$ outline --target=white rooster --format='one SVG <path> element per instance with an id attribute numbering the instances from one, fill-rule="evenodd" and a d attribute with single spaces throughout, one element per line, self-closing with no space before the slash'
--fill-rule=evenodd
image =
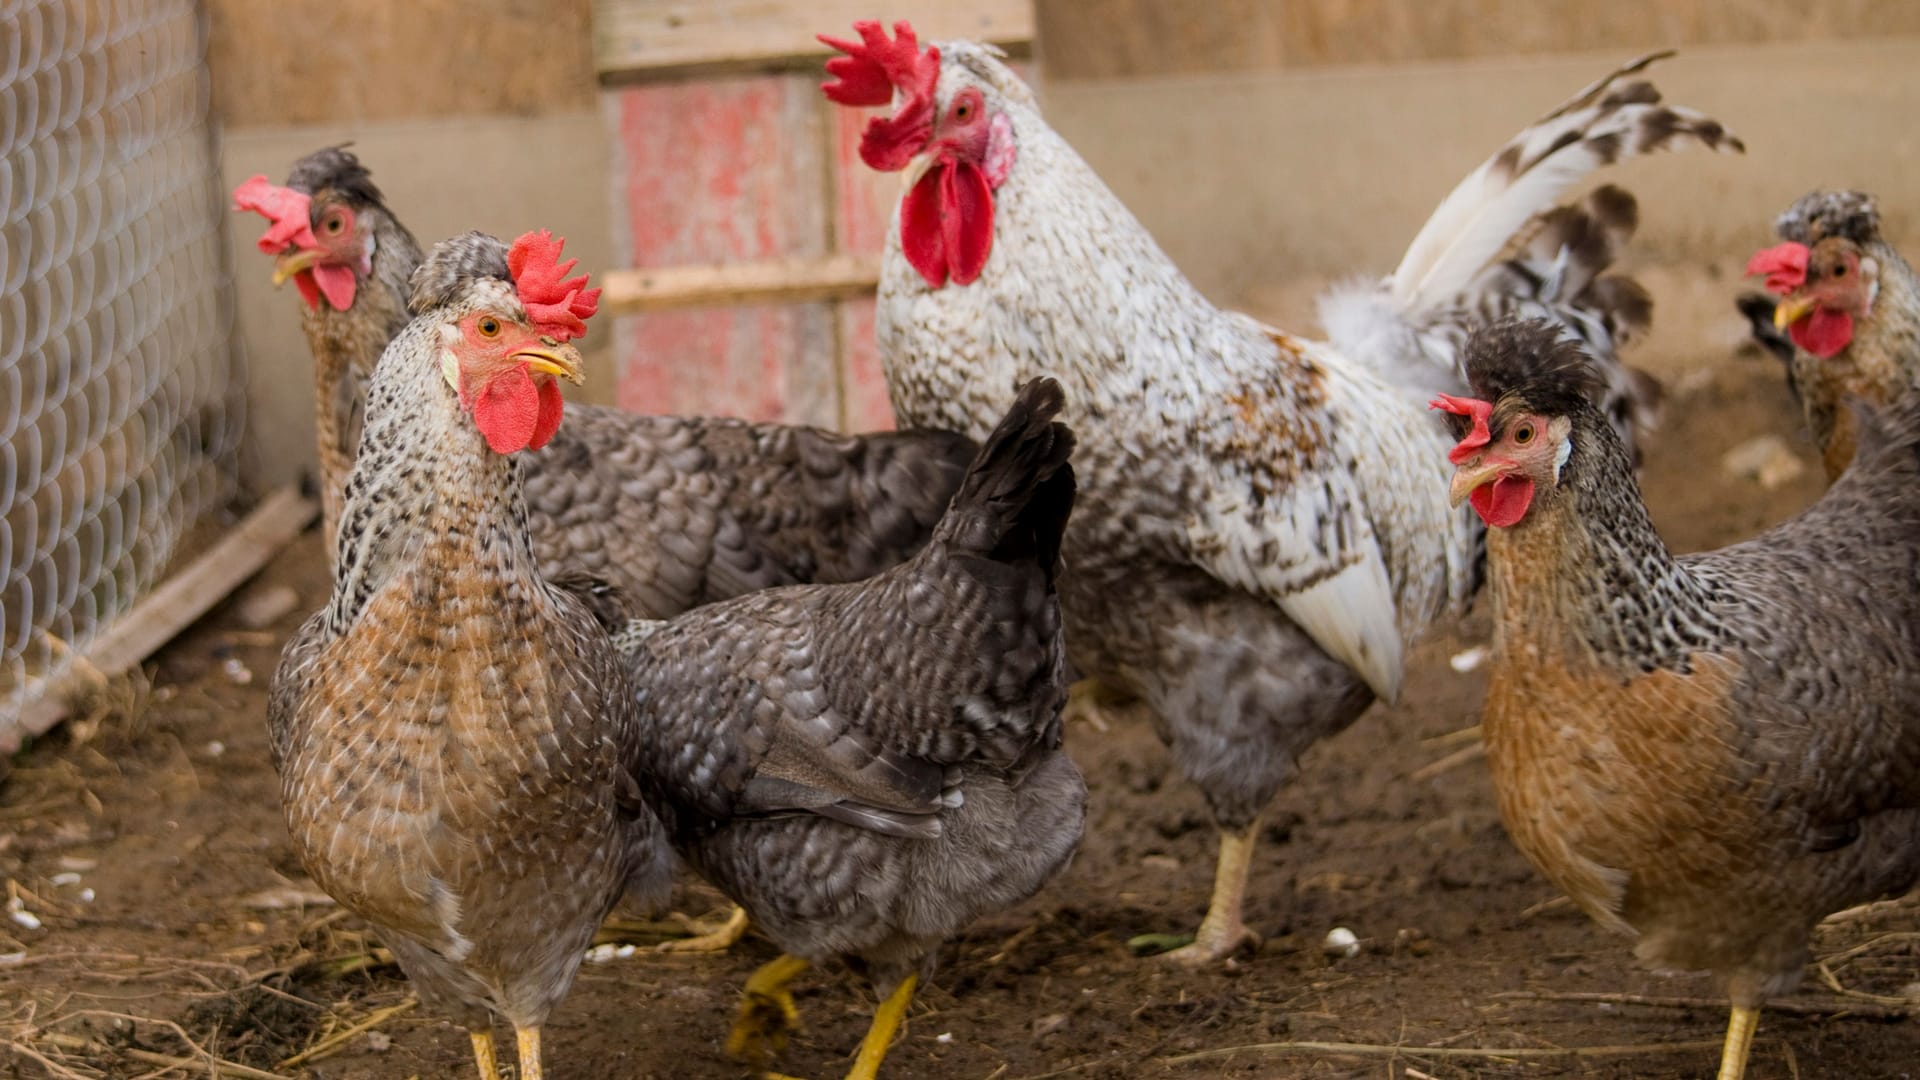
<path id="1" fill-rule="evenodd" d="M 1331 342 L 1308 342 L 1209 304 L 1039 111 L 1033 94 L 990 47 L 960 41 L 921 50 L 908 24 L 860 23 L 858 42 L 821 39 L 845 54 L 829 61 L 828 98 L 849 106 L 893 105 L 866 128 L 860 152 L 871 167 L 908 173 L 883 260 L 877 332 L 893 404 L 901 421 L 985 435 L 1013 387 L 1044 374 L 1066 385 L 1070 422 L 1081 435 L 1079 505 L 1068 533 L 1062 596 L 1071 660 L 1109 692 L 1139 699 L 1157 718 L 1185 775 L 1203 790 L 1222 834 L 1214 896 L 1194 942 L 1170 955 L 1189 965 L 1218 961 L 1255 938 L 1242 920 L 1243 893 L 1260 815 L 1312 743 L 1349 725 L 1375 698 L 1396 699 L 1407 645 L 1433 623 L 1461 614 L 1477 588 L 1484 535 L 1478 520 L 1447 505 L 1449 432 L 1424 406 L 1434 389 L 1465 390 L 1457 359 L 1468 328 L 1489 317 L 1513 314 L 1557 318 L 1611 368 L 1607 412 L 1629 428 L 1651 408 L 1652 383 L 1618 365 L 1616 346 L 1645 329 L 1652 305 L 1638 284 L 1604 272 L 1637 223 L 1633 197 L 1609 186 L 1563 208 L 1557 200 L 1599 166 L 1688 143 L 1737 152 L 1742 146 L 1715 120 L 1662 103 L 1652 84 L 1633 78 L 1653 57 L 1623 66 L 1523 132 L 1449 194 L 1388 279 L 1338 290 L 1322 302 Z"/>

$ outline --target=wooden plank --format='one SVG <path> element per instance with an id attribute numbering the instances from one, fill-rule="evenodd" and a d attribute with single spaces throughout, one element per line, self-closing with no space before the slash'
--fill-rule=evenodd
<path id="1" fill-rule="evenodd" d="M 1882 37 L 1920 32 L 1920 5 L 1907 0 L 1826 0 L 1812 19 L 1803 0 L 1609 0 L 1605 3 L 1543 3 L 1533 0 L 1211 0 L 1035 0 L 1038 43 L 1050 81 L 1103 80 L 1185 74 L 1304 69 L 1333 65 L 1388 64 L 1601 50 L 1629 53 L 1660 48 Z"/>
<path id="2" fill-rule="evenodd" d="M 258 571 L 318 515 L 319 502 L 303 495 L 291 484 L 272 493 L 234 529 L 159 586 L 100 635 L 82 661 L 109 679 L 131 670 L 204 615 Z M 0 732 L 0 758 L 16 752 L 24 736 L 42 734 L 67 716 L 67 702 L 57 688 L 27 706 L 13 726 Z"/>
<path id="3" fill-rule="evenodd" d="M 889 23 L 905 18 L 914 25 L 922 42 L 961 38 L 991 42 L 1021 56 L 1030 49 L 1034 31 L 1032 0 L 969 0 L 965 5 L 944 0 L 901 0 L 877 10 L 871 0 L 593 0 L 594 65 L 603 81 L 674 77 L 715 72 L 784 69 L 815 64 L 829 52 L 814 39 L 820 33 L 850 36 L 853 21 L 875 17 L 880 9 Z"/>
<path id="4" fill-rule="evenodd" d="M 612 271 L 603 275 L 602 310 L 620 315 L 701 307 L 751 305 L 769 303 L 805 303 L 873 295 L 878 285 L 879 257 L 872 255 L 838 254 L 824 257 L 800 257 L 725 265 L 686 266 Z"/>

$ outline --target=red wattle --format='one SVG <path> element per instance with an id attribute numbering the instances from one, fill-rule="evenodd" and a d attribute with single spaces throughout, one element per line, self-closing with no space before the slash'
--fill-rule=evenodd
<path id="1" fill-rule="evenodd" d="M 319 264 L 312 267 L 310 272 L 319 292 L 324 296 L 331 307 L 338 311 L 346 311 L 352 307 L 357 287 L 357 278 L 352 268 L 335 264 Z"/>
<path id="2" fill-rule="evenodd" d="M 1849 313 L 1816 306 L 1809 315 L 1790 326 L 1789 333 L 1793 341 L 1801 348 L 1821 359 L 1829 359 L 1847 347 L 1853 335 L 1853 321 Z"/>
<path id="3" fill-rule="evenodd" d="M 950 272 L 955 284 L 967 285 L 980 277 L 990 253 L 993 239 L 994 204 L 991 185 L 982 170 L 971 162 L 943 160 L 930 167 L 903 199 L 901 230 L 903 253 L 932 289 L 945 286 Z"/>
<path id="4" fill-rule="evenodd" d="M 948 274 L 947 256 L 942 233 L 940 200 L 946 165 L 936 165 L 926 172 L 903 199 L 901 219 L 902 252 L 931 288 L 940 289 L 946 282 Z"/>
<path id="5" fill-rule="evenodd" d="M 531 449 L 540 449 L 548 443 L 557 431 L 562 419 L 564 403 L 558 383 L 550 378 L 538 382 L 538 410 L 534 431 L 528 445 Z"/>
<path id="6" fill-rule="evenodd" d="M 293 279 L 299 293 L 309 308 L 317 307 L 320 296 L 320 290 L 314 278 L 311 268 L 297 272 Z"/>
<path id="7" fill-rule="evenodd" d="M 1489 526 L 1504 528 L 1518 523 L 1526 514 L 1533 492 L 1533 480 L 1522 476 L 1506 475 L 1489 484 L 1484 484 L 1470 494 L 1470 504 Z"/>
<path id="8" fill-rule="evenodd" d="M 481 431 L 492 451 L 508 455 L 530 445 L 540 427 L 542 404 L 533 380 L 523 364 L 496 377 L 483 386 L 472 401 L 472 412 L 476 426 Z M 553 423 L 557 428 L 557 415 Z"/>
<path id="9" fill-rule="evenodd" d="M 966 285 L 977 279 L 984 268 L 991 250 L 994 206 L 992 192 L 984 173 L 971 162 L 957 161 L 948 166 L 942 186 L 942 232 L 952 277 L 956 284 Z"/>

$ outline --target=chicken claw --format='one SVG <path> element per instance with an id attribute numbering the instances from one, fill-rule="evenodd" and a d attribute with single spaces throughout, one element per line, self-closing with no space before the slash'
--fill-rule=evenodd
<path id="1" fill-rule="evenodd" d="M 1242 832 L 1222 831 L 1214 892 L 1206 915 L 1192 943 L 1160 955 L 1157 960 L 1192 969 L 1202 968 L 1226 959 L 1243 947 L 1259 948 L 1261 938 L 1246 926 L 1242 918 L 1243 898 L 1259 824 L 1257 819 Z"/>
<path id="2" fill-rule="evenodd" d="M 745 908 L 736 905 L 729 916 L 717 927 L 686 918 L 685 925 L 692 937 L 664 942 L 655 947 L 658 952 L 714 953 L 727 951 L 743 937 L 750 924 Z"/>
<path id="3" fill-rule="evenodd" d="M 769 1060 L 783 1049 L 790 1033 L 799 1029 L 800 1017 L 788 984 L 810 967 L 808 960 L 783 953 L 755 971 L 747 980 L 736 1019 L 728 1037 L 726 1049 L 730 1057 L 757 1065 Z"/>

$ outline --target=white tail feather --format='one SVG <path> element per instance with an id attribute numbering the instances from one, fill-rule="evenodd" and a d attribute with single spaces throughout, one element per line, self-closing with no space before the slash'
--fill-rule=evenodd
<path id="1" fill-rule="evenodd" d="M 1606 93 L 1620 78 L 1639 71 L 1668 52 L 1640 58 L 1612 72 L 1524 131 L 1471 173 L 1446 197 L 1417 235 L 1389 281 L 1390 293 L 1404 315 L 1415 316 L 1453 301 L 1535 216 L 1552 208 L 1563 193 L 1597 169 L 1651 151 L 1699 141 L 1715 147 L 1739 148 L 1739 141 L 1725 135 L 1719 124 L 1695 111 L 1661 104 L 1657 93 L 1644 83 L 1611 97 Z"/>

